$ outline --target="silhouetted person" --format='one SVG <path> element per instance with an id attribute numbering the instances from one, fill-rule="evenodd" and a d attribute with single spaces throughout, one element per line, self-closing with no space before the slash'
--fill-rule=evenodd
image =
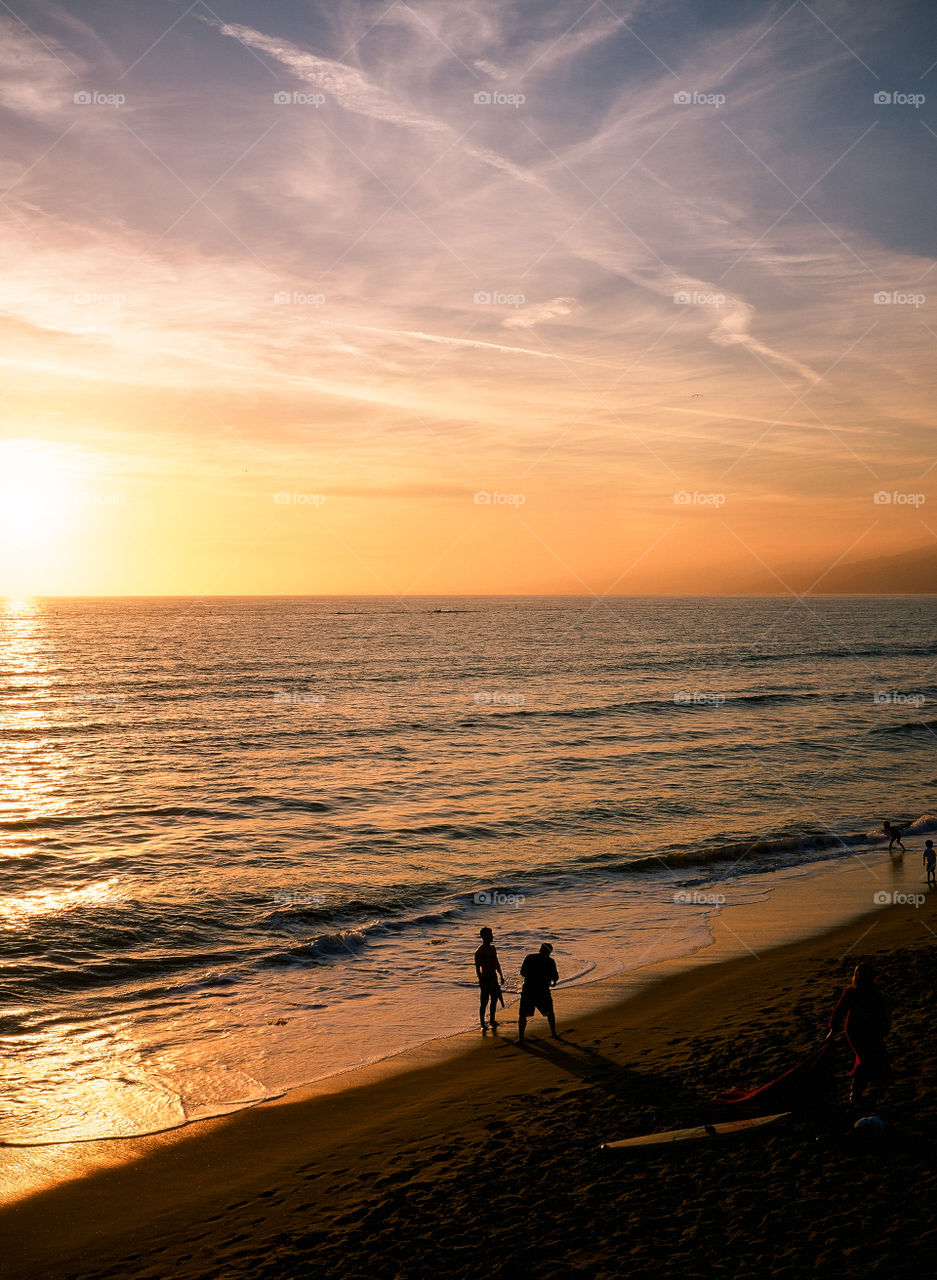
<path id="1" fill-rule="evenodd" d="M 937 852 L 935 852 L 933 840 L 929 839 L 925 841 L 923 857 L 926 874 L 927 883 L 929 887 L 937 887 Z"/>
<path id="2" fill-rule="evenodd" d="M 482 943 L 476 951 L 474 957 L 476 973 L 480 990 L 480 1000 L 479 1015 L 481 1028 L 484 1029 L 486 1024 L 486 1011 L 490 1000 L 490 1024 L 493 1028 L 498 1025 L 496 1021 L 497 1005 L 499 998 L 503 1004 L 500 982 L 503 982 L 503 975 L 496 949 L 493 944 L 493 934 L 491 928 L 483 927 L 480 931 Z"/>
<path id="3" fill-rule="evenodd" d="M 905 852 L 905 847 L 902 842 L 902 830 L 886 820 L 883 824 L 883 828 L 885 835 L 889 837 L 890 841 L 888 851 L 891 855 L 894 844 L 897 844 L 903 855 Z"/>
<path id="4" fill-rule="evenodd" d="M 885 1039 L 891 1025 L 889 1002 L 876 984 L 872 967 L 869 963 L 860 963 L 855 969 L 851 985 L 844 989 L 830 1019 L 830 1036 L 843 1025 L 848 1043 L 856 1055 L 851 1074 L 853 1080 L 849 1101 L 860 1106 L 867 1085 L 882 1086 L 891 1082 L 891 1073 Z"/>
<path id="5" fill-rule="evenodd" d="M 536 1010 L 547 1017 L 553 1038 L 559 1038 L 557 1034 L 551 988 L 558 982 L 558 972 L 551 954 L 553 949 L 550 943 L 543 943 L 538 952 L 527 954 L 521 968 L 521 974 L 524 980 L 520 999 L 518 1025 L 518 1043 L 523 1045 L 526 1023 Z"/>

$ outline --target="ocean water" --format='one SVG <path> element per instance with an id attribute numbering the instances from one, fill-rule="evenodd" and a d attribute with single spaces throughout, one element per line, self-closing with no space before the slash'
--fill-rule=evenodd
<path id="1" fill-rule="evenodd" d="M 512 1002 L 524 953 L 552 940 L 563 987 L 701 948 L 714 912 L 771 891 L 772 877 L 820 859 L 847 858 L 877 844 L 883 818 L 927 830 L 937 772 L 937 601 L 931 598 L 716 599 L 412 598 L 34 600 L 0 602 L 0 1142 L 31 1144 L 150 1132 L 235 1108 L 477 1022 L 472 956 L 481 924 L 494 928 Z"/>

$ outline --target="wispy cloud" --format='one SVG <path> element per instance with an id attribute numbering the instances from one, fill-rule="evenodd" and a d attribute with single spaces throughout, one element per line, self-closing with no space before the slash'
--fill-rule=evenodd
<path id="1" fill-rule="evenodd" d="M 801 5 L 789 10 L 740 4 L 715 18 L 697 7 L 593 6 L 578 14 L 563 6 L 424 3 L 381 8 L 344 0 L 294 13 L 271 3 L 255 23 L 218 17 L 206 7 L 131 20 L 117 4 L 104 3 L 92 25 L 46 3 L 1 18 L 5 66 L 0 325 L 10 392 L 7 434 L 23 433 L 37 415 L 63 437 L 74 422 L 136 455 L 150 432 L 187 467 L 191 449 L 219 440 L 270 459 L 327 460 L 351 493 L 382 487 L 366 470 L 401 465 L 413 496 L 435 482 L 451 497 L 469 470 L 502 469 L 548 487 L 562 477 L 564 502 L 591 512 L 595 490 L 640 495 L 641 506 L 671 517 L 676 474 L 689 488 L 733 484 L 740 504 L 759 505 L 767 488 L 796 496 L 808 471 L 864 495 L 873 474 L 926 465 L 935 342 L 927 229 L 933 203 L 934 105 L 877 107 L 872 63 L 883 84 L 913 92 L 923 71 L 899 22 L 840 3 L 822 11 L 837 40 Z M 101 102 L 75 103 L 78 90 L 99 92 Z M 876 304 L 875 294 L 927 299 Z"/>
<path id="2" fill-rule="evenodd" d="M 419 130 L 455 141 L 467 155 L 524 183 L 537 184 L 537 177 L 492 151 L 461 140 L 441 119 L 422 114 L 409 106 L 404 97 L 391 94 L 370 82 L 358 69 L 337 61 L 333 61 L 279 40 L 273 39 L 243 25 L 218 23 L 218 28 L 223 35 L 233 38 L 275 60 L 303 82 L 321 90 L 345 110 L 369 117 L 395 126 Z"/>

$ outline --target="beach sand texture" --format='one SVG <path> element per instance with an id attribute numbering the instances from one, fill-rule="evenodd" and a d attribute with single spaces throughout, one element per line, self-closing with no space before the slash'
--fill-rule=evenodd
<path id="1" fill-rule="evenodd" d="M 325 1083 L 295 1098 L 122 1147 L 124 1163 L 50 1188 L 2 1210 L 3 1274 L 14 1277 L 200 1278 L 498 1276 L 568 1277 L 813 1275 L 918 1276 L 930 1270 L 934 1244 L 935 1149 L 934 918 L 932 898 L 923 907 L 897 906 L 773 950 L 669 973 L 624 1002 L 559 1020 L 563 1041 L 550 1041 L 541 1019 L 531 1023 L 529 1048 L 517 1049 L 510 1023 L 499 1036 L 464 1035 L 423 1047 L 413 1055 Z M 836 1134 L 795 1118 L 723 1147 L 698 1142 L 649 1159 L 624 1160 L 598 1152 L 603 1141 L 695 1123 L 720 1089 L 768 1081 L 821 1040 L 833 1001 L 859 958 L 872 959 L 897 1009 L 890 1043 L 896 1081 L 882 1106 L 890 1136 L 872 1147 L 856 1140 L 846 1099 L 851 1054 L 840 1040 Z M 62 1149 L 62 1158 L 105 1162 L 118 1144 Z"/>

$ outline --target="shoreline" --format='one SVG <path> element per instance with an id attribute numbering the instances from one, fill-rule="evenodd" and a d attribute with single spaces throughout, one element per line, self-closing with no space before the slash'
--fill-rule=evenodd
<path id="1" fill-rule="evenodd" d="M 589 1009 L 627 998 L 667 972 L 692 969 L 699 961 L 716 962 L 734 953 L 731 938 L 743 949 L 746 945 L 727 923 L 745 909 L 758 915 L 751 932 L 763 937 L 765 923 L 780 916 L 781 924 L 773 929 L 773 946 L 821 932 L 868 909 L 868 895 L 846 894 L 847 907 L 829 914 L 834 899 L 844 898 L 838 887 L 835 893 L 821 883 L 836 881 L 844 875 L 852 881 L 853 861 L 864 863 L 869 849 L 853 850 L 848 857 L 793 865 L 751 875 L 751 881 L 716 881 L 699 889 L 702 901 L 713 897 L 710 891 L 729 886 L 730 898 L 705 919 L 706 941 L 656 960 L 653 956 L 671 934 L 669 929 L 661 929 L 659 946 L 651 944 L 638 964 L 619 963 L 595 976 L 562 977 L 556 993 L 565 1004 L 570 995 L 579 1009 L 584 998 Z M 446 1041 L 477 1030 L 475 1016 L 468 1013 L 473 1004 L 474 986 L 466 986 L 466 1015 L 457 1025 L 453 1021 L 426 1039 L 387 1050 L 384 1054 L 344 1065 L 271 1090 L 263 1097 L 223 1106 L 217 1112 L 194 1116 L 157 1128 L 130 1133 L 21 1142 L 0 1142 L 0 1205 L 7 1202 L 11 1189 L 3 1169 L 3 1153 L 110 1144 L 124 1144 L 165 1136 L 275 1102 L 301 1098 L 307 1090 L 343 1086 L 343 1080 L 369 1068 L 406 1069 L 405 1059 L 427 1045 Z M 821 880 L 819 891 L 814 886 L 807 892 L 824 900 L 822 911 L 805 916 L 809 923 L 793 931 L 789 923 L 789 896 L 797 895 L 800 880 Z M 506 991 L 508 1003 L 501 1011 L 504 1028 L 516 1022 L 517 992 Z M 755 891 L 755 901 L 736 901 L 730 890 Z M 688 892 L 680 895 L 692 906 L 697 905 Z M 886 866 L 884 859 L 878 869 L 881 873 Z M 897 864 L 891 863 L 892 880 Z M 597 998 L 590 1001 L 586 992 Z"/>
<path id="2" fill-rule="evenodd" d="M 651 1042 L 673 1031 L 674 1035 L 638 1054 L 680 1055 L 672 1046 L 734 987 L 743 992 L 749 979 L 819 957 L 837 970 L 834 986 L 845 981 L 844 965 L 871 948 L 933 944 L 930 920 L 936 895 L 920 910 L 904 905 L 869 910 L 870 897 L 895 881 L 916 892 L 914 873 L 877 861 L 871 867 L 845 865 L 789 875 L 765 901 L 735 907 L 715 917 L 713 943 L 697 953 L 557 992 L 559 1032 L 570 1037 L 559 1050 L 544 1037 L 539 1018 L 529 1025 L 530 1052 L 514 1046 L 515 1027 L 506 1021 L 496 1035 L 467 1031 L 426 1042 L 392 1057 L 327 1078 L 250 1107 L 143 1138 L 110 1139 L 53 1148 L 5 1148 L 0 1191 L 8 1257 L 18 1276 L 98 1274 L 109 1257 L 125 1256 L 154 1233 L 169 1241 L 240 1197 L 263 1200 L 311 1166 L 324 1179 L 332 1163 L 348 1172 L 360 1164 L 362 1150 L 381 1152 L 386 1163 L 401 1146 L 447 1141 L 438 1119 L 456 1110 L 467 1133 L 477 1132 L 477 1114 L 538 1091 L 567 1091 L 573 1051 L 587 1064 L 597 1054 L 620 1070 L 634 1071 L 606 1053 L 623 1033 L 642 1029 Z M 822 926 L 834 892 L 845 920 Z M 732 1011 L 736 1032 L 751 1031 L 747 1013 Z M 50 1238 L 45 1226 L 51 1219 L 60 1224 L 62 1237 Z M 713 1081 L 713 1091 L 737 1081 Z M 800 922 L 792 940 L 791 918 Z"/>
<path id="3" fill-rule="evenodd" d="M 727 902 L 707 919 L 708 941 L 690 950 L 654 960 L 652 947 L 641 964 L 564 986 L 562 977 L 555 994 L 562 1007 L 582 1016 L 628 1000 L 667 977 L 756 952 L 754 946 L 774 948 L 824 934 L 867 913 L 874 916 L 880 908 L 872 904 L 873 894 L 887 883 L 914 892 L 915 879 L 906 875 L 903 863 L 892 863 L 880 849 L 870 851 L 879 858 L 871 867 L 865 865 L 869 850 L 856 851 L 845 858 L 787 867 L 761 874 L 760 892 L 754 901 Z M 393 1074 L 410 1069 L 410 1061 L 423 1060 L 434 1045 L 441 1054 L 450 1043 L 454 1054 L 464 1052 L 462 1041 L 475 1041 L 479 1032 L 473 1011 L 460 1027 L 446 1029 L 419 1042 L 289 1086 L 260 1099 L 234 1105 L 215 1114 L 194 1117 L 147 1132 L 21 1144 L 0 1142 L 0 1208 L 13 1201 L 4 1165 L 4 1153 L 55 1151 L 65 1152 L 77 1147 L 95 1147 L 103 1151 L 131 1150 L 134 1144 L 180 1136 L 195 1126 L 213 1125 L 256 1108 L 292 1102 L 352 1087 L 354 1078 L 364 1072 Z M 500 1035 L 516 1025 L 517 993 L 513 993 L 509 1004 L 501 1011 Z M 702 895 L 719 888 L 721 881 L 702 887 Z M 871 894 L 864 876 L 870 876 L 874 888 Z M 790 918 L 795 915 L 801 922 L 794 928 Z M 474 996 L 469 996 L 469 1007 L 474 1010 Z"/>
<path id="4" fill-rule="evenodd" d="M 690 970 L 701 962 L 711 963 L 747 949 L 746 936 L 763 946 L 766 924 L 771 929 L 771 946 L 820 932 L 869 909 L 872 898 L 859 871 L 872 872 L 871 885 L 913 885 L 902 865 L 886 858 L 881 847 L 851 849 L 848 855 L 753 872 L 740 878 L 701 883 L 695 892 L 680 889 L 673 898 L 683 902 L 698 939 L 684 934 L 679 906 L 671 924 L 648 930 L 649 944 L 636 956 L 633 944 L 620 952 L 602 952 L 594 977 L 588 972 L 567 976 L 561 959 L 561 981 L 556 994 L 561 1003 L 578 1009 L 597 1007 L 626 998 L 667 972 Z M 29 1139 L 0 1143 L 0 1205 L 21 1194 L 9 1169 L 9 1153 L 61 1150 L 84 1146 L 104 1153 L 107 1164 L 120 1159 L 106 1154 L 113 1143 L 116 1150 L 143 1139 L 163 1137 L 271 1103 L 301 1098 L 306 1090 L 343 1089 L 356 1073 L 369 1068 L 406 1069 L 409 1056 L 427 1045 L 477 1031 L 472 984 L 465 984 L 464 991 L 452 991 L 446 1005 L 434 1004 L 422 1025 L 437 1025 L 426 1039 L 402 1036 L 397 1025 L 381 1053 L 331 1064 L 310 1064 L 309 1075 L 293 1074 L 292 1080 L 271 1077 L 264 1094 L 133 1132 Z M 503 1028 L 515 1023 L 518 993 L 506 988 L 507 1007 L 501 1010 Z M 614 919 L 613 897 L 606 887 L 602 910 Z M 701 906 L 722 896 L 722 904 L 701 915 Z M 368 1041 L 362 1037 L 354 1047 L 363 1050 Z M 632 910 L 634 901 L 625 891 L 624 900 Z M 624 927 L 634 928 L 633 912 Z M 513 958 L 504 960 L 509 976 Z M 682 883 L 673 869 L 674 885 Z M 802 922 L 792 928 L 792 917 Z"/>

